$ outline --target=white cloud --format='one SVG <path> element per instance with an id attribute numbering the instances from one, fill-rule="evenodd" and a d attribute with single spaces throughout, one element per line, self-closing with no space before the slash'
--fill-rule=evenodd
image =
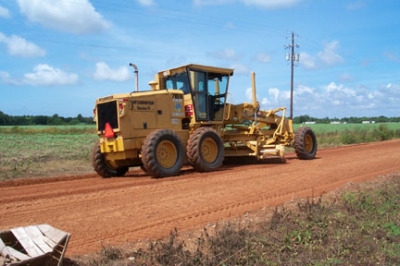
<path id="1" fill-rule="evenodd" d="M 384 58 L 390 61 L 396 62 L 399 63 L 400 61 L 400 56 L 399 58 L 398 54 L 391 52 L 384 52 L 383 57 L 384 55 Z"/>
<path id="2" fill-rule="evenodd" d="M 138 3 L 143 6 L 154 6 L 155 4 L 156 3 L 152 0 L 137 0 Z"/>
<path id="3" fill-rule="evenodd" d="M 338 96 L 348 97 L 355 96 L 355 92 L 353 89 L 347 88 L 343 85 L 342 84 L 338 85 L 336 83 L 332 82 L 326 87 L 327 94 L 331 96 L 335 96 L 336 94 L 336 98 Z"/>
<path id="4" fill-rule="evenodd" d="M 24 39 L 24 38 L 14 35 L 13 35 L 9 37 L 1 33 L 0 34 L 0 43 L 2 43 L 6 44 L 8 53 L 13 56 L 26 57 L 35 57 L 44 56 L 46 55 L 46 51 L 35 44 Z"/>
<path id="5" fill-rule="evenodd" d="M 126 81 L 132 78 L 132 74 L 129 69 L 128 67 L 124 66 L 117 69 L 111 69 L 106 63 L 102 62 L 98 62 L 97 64 L 96 62 L 96 70 L 93 76 L 96 80 L 108 80 L 121 82 Z"/>
<path id="6" fill-rule="evenodd" d="M 300 64 L 306 69 L 311 70 L 319 68 L 325 66 L 332 66 L 338 64 L 343 63 L 344 61 L 342 57 L 338 52 L 339 48 L 339 42 L 337 41 L 332 41 L 332 42 L 325 44 L 323 50 L 319 52 L 315 55 L 311 55 L 305 52 L 300 53 Z"/>
<path id="7" fill-rule="evenodd" d="M 384 97 L 393 98 L 397 99 L 397 103 L 400 102 L 400 84 L 396 84 L 390 83 L 385 86 L 382 86 L 379 91 L 380 93 L 381 94 L 386 96 Z"/>
<path id="8" fill-rule="evenodd" d="M 271 88 L 268 90 L 269 94 L 274 101 L 274 102 L 278 102 L 279 100 L 280 92 L 278 88 Z"/>
<path id="9" fill-rule="evenodd" d="M 240 59 L 241 56 L 237 55 L 234 49 L 230 48 L 227 48 L 227 49 L 220 51 L 219 51 L 208 53 L 208 55 L 218 59 L 220 59 L 235 60 Z"/>
<path id="10" fill-rule="evenodd" d="M 345 82 L 352 81 L 353 79 L 353 78 L 350 74 L 346 72 L 347 73 L 344 73 L 339 77 L 340 81 Z"/>
<path id="11" fill-rule="evenodd" d="M 263 97 L 265 98 L 262 98 L 260 105 L 261 105 L 261 109 L 265 109 L 263 110 L 267 109 L 270 103 L 270 102 L 267 98 Z"/>
<path id="12" fill-rule="evenodd" d="M 204 6 L 217 5 L 230 4 L 238 2 L 240 2 L 246 5 L 269 9 L 285 8 L 290 7 L 298 3 L 303 0 L 194 0 L 193 2 L 195 6 Z"/>
<path id="13" fill-rule="evenodd" d="M 326 64 L 329 65 L 333 65 L 339 63 L 343 63 L 344 61 L 342 57 L 337 53 L 337 51 L 339 48 L 339 42 L 337 41 L 333 41 L 331 42 L 326 44 L 323 51 L 322 51 L 318 53 L 318 57 Z"/>
<path id="14" fill-rule="evenodd" d="M 269 63 L 271 61 L 271 57 L 267 54 L 263 53 L 260 53 L 255 56 L 255 60 L 263 63 Z"/>
<path id="15" fill-rule="evenodd" d="M 227 22 L 225 25 L 226 28 L 229 29 L 236 29 L 236 27 L 234 23 L 232 22 Z"/>
<path id="16" fill-rule="evenodd" d="M 77 34 L 92 33 L 100 32 L 110 28 L 111 23 L 105 20 L 101 14 L 97 12 L 91 3 L 87 0 L 76 0 L 72 1 L 64 0 L 17 0 L 21 13 L 27 17 L 29 21 L 39 23 L 44 27 L 66 32 Z"/>
<path id="17" fill-rule="evenodd" d="M 27 73 L 24 75 L 23 84 L 26 84 L 36 86 L 50 86 L 65 85 L 69 85 L 74 84 L 78 82 L 78 75 L 73 73 L 68 73 L 61 70 L 57 68 L 54 68 L 46 64 L 39 64 L 33 68 L 33 73 Z"/>
<path id="18" fill-rule="evenodd" d="M 9 10 L 1 6 L 0 7 L 0 18 L 10 18 L 11 16 Z"/>
<path id="19" fill-rule="evenodd" d="M 383 110 L 396 109 L 400 100 L 400 84 L 390 83 L 383 85 L 378 88 L 370 88 L 362 86 L 358 86 L 352 87 L 332 82 L 328 84 L 320 87 L 313 87 L 301 84 L 294 87 L 294 117 L 305 114 L 320 118 L 323 117 L 338 117 L 361 116 L 365 115 L 366 110 L 373 111 L 378 109 Z M 289 111 L 290 97 L 290 89 L 283 90 L 276 87 L 272 87 L 268 89 L 267 95 L 261 95 L 261 107 L 265 110 L 273 109 L 280 106 L 287 107 L 287 115 Z M 247 88 L 245 96 L 247 100 L 251 101 L 251 89 Z"/>
<path id="20" fill-rule="evenodd" d="M 3 83 L 11 85 L 19 86 L 23 85 L 42 86 L 50 86 L 69 85 L 76 84 L 79 79 L 77 74 L 72 73 L 68 73 L 57 68 L 52 67 L 46 64 L 39 64 L 33 68 L 32 72 L 24 74 L 23 78 L 14 78 L 7 72 L 0 71 L 0 79 Z"/>
<path id="21" fill-rule="evenodd" d="M 253 88 L 250 87 L 246 88 L 245 92 L 246 98 L 248 101 L 252 101 L 252 89 Z"/>
<path id="22" fill-rule="evenodd" d="M 235 70 L 234 71 L 235 75 L 246 74 L 250 73 L 249 72 L 248 68 L 244 65 L 240 64 L 234 64 L 229 67 Z"/>
<path id="23" fill-rule="evenodd" d="M 19 82 L 17 80 L 13 79 L 11 75 L 7 72 L 0 71 L 0 79 L 3 83 L 11 85 L 19 85 Z"/>
<path id="24" fill-rule="evenodd" d="M 296 91 L 296 93 L 300 95 L 307 94 L 314 94 L 315 90 L 313 88 L 306 86 L 302 85 L 298 85 Z"/>
<path id="25" fill-rule="evenodd" d="M 301 65 L 305 67 L 307 69 L 315 69 L 316 67 L 316 61 L 315 57 L 312 56 L 304 52 L 303 51 L 300 55 L 301 60 L 299 61 Z"/>

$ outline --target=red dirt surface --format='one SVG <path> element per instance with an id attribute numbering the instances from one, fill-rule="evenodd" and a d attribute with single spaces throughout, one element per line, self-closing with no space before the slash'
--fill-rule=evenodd
<path id="1" fill-rule="evenodd" d="M 126 177 L 120 178 L 103 179 L 94 174 L 88 175 L 0 182 L 0 230 L 34 224 L 46 223 L 72 234 L 66 255 L 84 254 L 99 250 L 102 244 L 121 245 L 139 240 L 168 236 L 169 232 L 175 228 L 182 232 L 203 228 L 207 224 L 229 219 L 262 209 L 283 204 L 295 198 L 317 196 L 344 186 L 348 183 L 358 183 L 373 179 L 378 176 L 400 171 L 400 140 L 382 142 L 319 150 L 315 160 L 307 161 L 298 160 L 293 152 L 288 154 L 286 163 L 274 163 L 235 165 L 225 165 L 220 171 L 209 173 L 198 173 L 189 168 L 183 170 L 180 176 L 161 179 L 153 179 L 140 170 L 130 171 Z"/>

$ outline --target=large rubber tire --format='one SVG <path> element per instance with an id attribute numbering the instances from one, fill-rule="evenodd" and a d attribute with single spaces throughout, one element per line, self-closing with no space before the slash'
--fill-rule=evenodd
<path id="1" fill-rule="evenodd" d="M 142 146 L 141 155 L 142 153 L 142 163 L 148 174 L 155 178 L 179 175 L 181 169 L 184 163 L 185 157 L 183 145 L 180 139 L 174 131 L 166 129 L 160 129 L 154 131 L 146 137 Z"/>
<path id="2" fill-rule="evenodd" d="M 107 165 L 104 159 L 104 155 L 101 152 L 99 142 L 97 142 L 94 146 L 93 150 L 92 151 L 92 165 L 94 169 L 101 177 L 105 178 L 109 178 L 114 176 L 119 177 L 124 176 L 129 169 L 128 167 L 122 167 L 115 169 L 112 168 Z"/>
<path id="3" fill-rule="evenodd" d="M 304 160 L 311 160 L 315 158 L 317 150 L 317 141 L 314 133 L 311 128 L 307 127 L 301 127 L 296 130 L 295 136 L 294 147 L 294 148 L 298 158 Z"/>
<path id="4" fill-rule="evenodd" d="M 200 172 L 208 172 L 213 171 L 221 167 L 224 157 L 224 147 L 223 142 L 221 137 L 215 129 L 208 127 L 201 127 L 197 129 L 190 135 L 187 146 L 187 155 L 189 163 L 193 166 L 194 169 Z"/>

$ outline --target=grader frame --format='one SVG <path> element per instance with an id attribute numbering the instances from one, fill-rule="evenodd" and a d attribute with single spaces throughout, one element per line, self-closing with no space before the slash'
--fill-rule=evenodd
<path id="1" fill-rule="evenodd" d="M 286 147 L 293 147 L 299 159 L 314 159 L 317 149 L 317 141 L 314 133 L 309 127 L 303 127 L 294 132 L 292 120 L 285 118 L 286 108 L 282 107 L 270 110 L 261 110 L 256 98 L 255 73 L 252 73 L 252 103 L 231 104 L 227 102 L 229 80 L 233 73 L 233 69 L 192 64 L 157 72 L 154 81 L 148 82 L 152 90 L 144 91 L 137 90 L 130 93 L 112 95 L 97 99 L 94 112 L 99 141 L 95 146 L 92 154 L 94 170 L 102 177 L 123 176 L 130 167 L 138 166 L 155 178 L 178 175 L 183 165 L 188 163 L 199 172 L 213 171 L 221 167 L 224 160 L 243 157 L 251 157 L 261 161 L 270 157 L 284 160 Z M 138 73 L 136 65 L 131 64 L 135 69 L 137 85 Z"/>

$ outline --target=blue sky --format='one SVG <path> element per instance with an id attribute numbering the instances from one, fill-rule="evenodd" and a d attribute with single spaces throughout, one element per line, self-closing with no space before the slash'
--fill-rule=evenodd
<path id="1" fill-rule="evenodd" d="M 375 116 L 400 117 L 400 89 L 400 2 L 396 0 L 342 0 L 330 1 L 324 0 L 152 0 L 0 0 L 0 111 L 12 115 L 30 115 L 91 116 L 96 98 L 116 93 L 130 92 L 135 89 L 134 74 L 128 63 L 135 63 L 139 69 L 139 90 L 149 90 L 148 83 L 158 71 L 190 63 L 234 68 L 235 72 L 230 82 L 230 99 L 233 103 L 250 102 L 251 71 L 256 73 L 257 97 L 263 109 L 271 109 L 282 106 L 290 107 L 290 62 L 286 61 L 286 45 L 291 44 L 291 32 L 295 33 L 296 52 L 301 56 L 294 69 L 294 116 L 307 115 L 319 118 Z"/>

